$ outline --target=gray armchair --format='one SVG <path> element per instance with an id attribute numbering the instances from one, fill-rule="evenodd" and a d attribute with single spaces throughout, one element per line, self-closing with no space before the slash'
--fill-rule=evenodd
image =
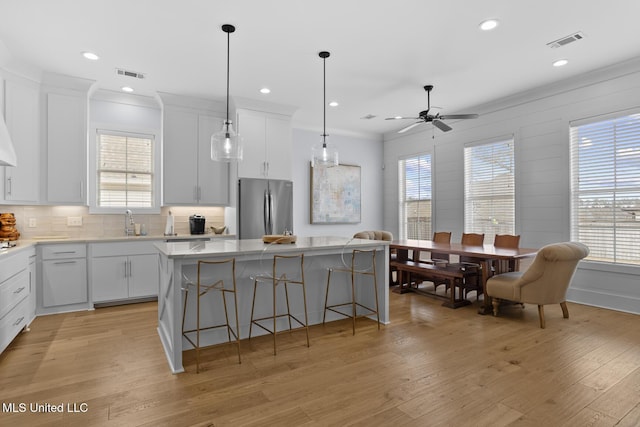
<path id="1" fill-rule="evenodd" d="M 588 246 L 575 242 L 564 242 L 545 246 L 539 250 L 533 262 L 525 272 L 510 272 L 493 276 L 486 282 L 486 289 L 487 295 L 493 298 L 493 308 L 494 316 L 497 316 L 501 299 L 521 303 L 537 304 L 541 328 L 545 328 L 545 323 L 543 305 L 560 303 L 564 319 L 569 317 L 566 301 L 566 292 L 577 267 L 578 262 L 589 254 Z"/>

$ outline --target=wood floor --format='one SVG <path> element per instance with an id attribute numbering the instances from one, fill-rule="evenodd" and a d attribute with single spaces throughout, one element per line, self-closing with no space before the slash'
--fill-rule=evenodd
<path id="1" fill-rule="evenodd" d="M 476 315 L 477 304 L 454 310 L 441 307 L 441 301 L 416 294 L 391 294 L 391 323 L 377 330 L 372 320 L 359 320 L 355 337 L 347 320 L 311 328 L 311 348 L 305 346 L 304 332 L 278 335 L 278 356 L 272 356 L 272 342 L 267 336 L 242 342 L 242 365 L 238 364 L 234 347 L 226 346 L 204 351 L 200 374 L 196 374 L 193 352 L 185 352 L 185 374 L 171 375 L 156 330 L 157 304 L 149 303 L 99 309 L 95 311 L 37 317 L 29 332 L 21 334 L 0 357 L 1 425 L 22 426 L 54 425 L 163 426 L 290 426 L 313 425 L 407 426 L 640 426 L 640 316 L 569 303 L 570 319 L 563 319 L 559 305 L 546 307 L 547 329 L 539 329 L 536 306 L 506 308 L 500 318 Z M 31 404 L 64 405 L 65 413 L 31 412 Z M 27 411 L 18 412 L 22 403 Z M 9 412 L 11 402 L 16 412 Z"/>

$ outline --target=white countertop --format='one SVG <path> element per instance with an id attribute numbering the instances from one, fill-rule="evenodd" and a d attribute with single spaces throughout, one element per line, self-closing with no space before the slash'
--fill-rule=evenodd
<path id="1" fill-rule="evenodd" d="M 213 241 L 183 242 L 164 242 L 155 244 L 159 251 L 170 258 L 185 257 L 217 256 L 229 256 L 259 254 L 267 252 L 278 253 L 343 249 L 351 250 L 360 247 L 369 247 L 389 244 L 391 242 L 330 236 L 323 236 L 319 237 L 297 237 L 296 243 L 266 244 L 260 239 L 245 239 L 241 240 L 231 239 L 218 239 Z"/>
<path id="2" fill-rule="evenodd" d="M 148 241 L 182 240 L 186 239 L 196 241 L 203 239 L 235 239 L 235 235 L 214 234 L 191 235 L 189 234 L 181 235 L 168 236 L 160 235 L 134 236 L 123 236 L 95 237 L 87 236 L 79 237 L 57 236 L 43 236 L 30 239 L 19 239 L 11 242 L 17 246 L 5 249 L 0 249 L 0 257 L 21 251 L 39 244 L 54 244 L 79 243 L 83 244 L 94 243 L 125 242 Z M 187 245 L 191 242 L 186 242 Z"/>

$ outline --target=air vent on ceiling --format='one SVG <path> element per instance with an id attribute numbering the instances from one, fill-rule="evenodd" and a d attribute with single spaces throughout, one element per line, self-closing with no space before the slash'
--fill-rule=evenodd
<path id="1" fill-rule="evenodd" d="M 584 38 L 584 34 L 581 32 L 577 32 L 570 35 L 566 36 L 546 44 L 550 47 L 552 48 L 556 48 L 561 47 Z"/>
<path id="2" fill-rule="evenodd" d="M 117 74 L 120 75 L 141 79 L 145 78 L 144 74 L 132 71 L 121 69 L 116 69 Z"/>

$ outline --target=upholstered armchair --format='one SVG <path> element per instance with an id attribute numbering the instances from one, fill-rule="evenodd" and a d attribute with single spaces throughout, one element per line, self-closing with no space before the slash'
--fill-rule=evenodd
<path id="1" fill-rule="evenodd" d="M 356 233 L 353 237 L 356 238 L 373 240 L 392 241 L 394 236 L 390 232 L 381 230 L 373 230 L 371 231 L 361 231 Z"/>
<path id="2" fill-rule="evenodd" d="M 539 250 L 533 262 L 525 272 L 510 272 L 496 275 L 488 279 L 486 286 L 486 294 L 493 298 L 493 314 L 497 316 L 501 299 L 515 302 L 537 304 L 541 328 L 545 328 L 545 323 L 543 306 L 547 304 L 561 304 L 564 319 L 569 317 L 566 301 L 566 293 L 576 269 L 578 262 L 589 254 L 588 246 L 575 242 L 564 242 L 545 246 Z"/>

